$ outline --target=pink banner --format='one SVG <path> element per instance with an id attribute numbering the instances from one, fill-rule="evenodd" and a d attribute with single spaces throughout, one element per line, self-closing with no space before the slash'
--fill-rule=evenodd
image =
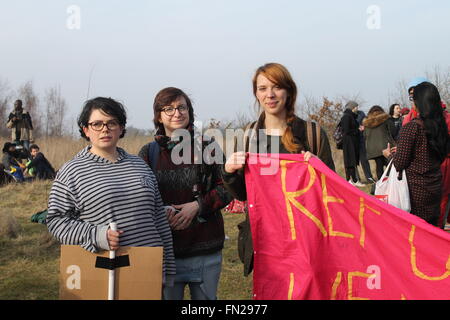
<path id="1" fill-rule="evenodd" d="M 246 168 L 246 181 L 249 211 L 254 247 L 254 299 L 293 299 L 342 299 L 355 300 L 378 299 L 450 299 L 450 235 L 419 218 L 385 203 L 351 185 L 315 157 L 306 163 L 301 155 L 282 154 L 266 155 L 250 154 Z"/>

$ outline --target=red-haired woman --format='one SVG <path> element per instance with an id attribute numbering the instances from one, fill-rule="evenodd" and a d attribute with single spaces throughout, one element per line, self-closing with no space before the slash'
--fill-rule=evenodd
<path id="1" fill-rule="evenodd" d="M 297 87 L 289 72 L 283 65 L 276 63 L 268 63 L 258 68 L 253 78 L 253 92 L 261 110 L 260 118 L 249 127 L 257 134 L 247 134 L 257 140 L 250 139 L 248 150 L 233 153 L 227 160 L 223 168 L 223 182 L 228 191 L 237 199 L 242 201 L 247 199 L 245 184 L 244 171 L 246 151 L 254 150 L 262 145 L 259 139 L 263 138 L 268 142 L 278 139 L 277 150 L 272 150 L 271 144 L 267 143 L 267 150 L 259 150 L 266 153 L 304 153 L 306 161 L 313 155 L 312 151 L 314 146 L 310 145 L 307 133 L 307 122 L 295 115 L 295 105 L 297 94 Z M 240 230 L 239 249 L 241 259 L 244 263 L 244 275 L 248 275 L 252 271 L 253 259 L 253 253 L 248 214 L 246 214 L 246 220 L 239 226 Z M 320 128 L 320 143 L 316 152 L 318 157 L 333 170 L 335 169 L 329 142 L 326 133 Z M 244 233 L 248 235 L 245 239 L 241 237 Z"/>

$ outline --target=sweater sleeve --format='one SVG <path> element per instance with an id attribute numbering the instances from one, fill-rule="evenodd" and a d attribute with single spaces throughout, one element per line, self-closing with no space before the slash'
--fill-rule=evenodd
<path id="1" fill-rule="evenodd" d="M 223 184 L 232 197 L 238 200 L 243 201 L 247 200 L 245 181 L 244 169 L 237 170 L 236 172 L 230 174 L 226 172 L 223 165 L 221 168 L 223 180 Z"/>
<path id="2" fill-rule="evenodd" d="M 76 196 L 72 190 L 64 183 L 57 179 L 53 183 L 50 193 L 48 204 L 48 212 L 46 222 L 49 231 L 57 240 L 63 244 L 72 245 L 78 245 L 91 252 L 97 252 L 100 250 L 109 250 L 109 246 L 106 235 L 109 226 L 97 226 L 80 219 L 77 210 Z"/>
<path id="3" fill-rule="evenodd" d="M 223 182 L 221 169 L 222 165 L 218 164 L 214 164 L 212 167 L 212 172 L 208 180 L 209 180 L 207 184 L 211 186 L 207 192 L 201 195 L 199 203 L 200 207 L 199 214 L 200 217 L 207 217 L 211 213 L 215 212 L 223 208 L 227 205 L 232 201 L 232 197 L 230 193 L 225 189 Z"/>

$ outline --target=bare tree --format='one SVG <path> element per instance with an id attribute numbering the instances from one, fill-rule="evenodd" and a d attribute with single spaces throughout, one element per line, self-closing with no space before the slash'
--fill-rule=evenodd
<path id="1" fill-rule="evenodd" d="M 12 94 L 7 80 L 0 80 L 0 136 L 7 137 L 9 133 L 7 127 L 6 129 L 6 125 L 8 114 L 8 106 L 10 105 L 12 98 Z"/>
<path id="2" fill-rule="evenodd" d="M 63 135 L 64 131 L 64 121 L 67 109 L 67 105 L 65 99 L 61 95 L 61 90 L 59 85 L 47 89 L 45 96 L 46 109 L 44 117 L 45 125 L 45 135 L 59 137 Z"/>
<path id="3" fill-rule="evenodd" d="M 450 66 L 446 69 L 439 66 L 435 66 L 432 70 L 425 71 L 424 73 L 427 79 L 437 87 L 441 96 L 441 98 L 448 106 L 450 102 Z M 394 92 L 389 94 L 389 99 L 388 100 L 389 104 L 399 103 L 403 107 L 407 106 L 408 107 L 410 106 L 410 102 L 408 98 L 408 81 L 402 78 L 397 84 Z"/>

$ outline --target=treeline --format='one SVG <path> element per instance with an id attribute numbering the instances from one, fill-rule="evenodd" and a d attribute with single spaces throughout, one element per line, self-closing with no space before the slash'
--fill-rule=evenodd
<path id="1" fill-rule="evenodd" d="M 67 117 L 69 106 L 61 93 L 61 89 L 59 85 L 47 88 L 41 97 L 36 93 L 32 81 L 28 81 L 14 90 L 10 86 L 8 81 L 0 79 L 0 135 L 4 137 L 10 136 L 6 124 L 8 115 L 13 109 L 14 101 L 18 99 L 23 100 L 23 108 L 30 113 L 34 127 L 34 137 L 45 137 L 78 136 L 78 130 L 75 119 Z M 363 98 L 358 95 L 351 96 L 340 96 L 333 98 L 323 97 L 318 99 L 310 96 L 305 96 L 298 101 L 297 114 L 302 118 L 318 122 L 328 133 L 332 132 L 343 114 L 345 103 L 349 100 L 357 101 L 362 109 L 367 110 L 371 107 Z M 441 95 L 442 100 L 450 107 L 450 66 L 446 69 L 436 65 L 434 68 L 423 73 L 429 81 L 436 85 Z M 388 113 L 390 104 L 398 103 L 403 107 L 410 107 L 407 91 L 409 79 L 399 81 L 396 86 L 387 93 L 387 105 L 382 105 L 382 101 L 373 104 L 380 104 Z M 254 113 L 240 112 L 236 114 L 234 120 L 226 121 L 211 119 L 205 128 L 241 128 L 256 118 L 258 112 L 255 108 Z M 128 125 L 127 136 L 144 136 L 152 134 L 152 130 L 140 129 Z"/>

